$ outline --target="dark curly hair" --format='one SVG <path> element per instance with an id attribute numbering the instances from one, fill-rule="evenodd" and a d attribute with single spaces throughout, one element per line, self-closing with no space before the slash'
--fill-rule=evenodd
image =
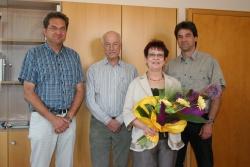
<path id="1" fill-rule="evenodd" d="M 148 52 L 150 48 L 156 48 L 162 50 L 164 53 L 164 59 L 168 57 L 169 51 L 165 45 L 163 41 L 155 39 L 152 40 L 148 43 L 144 49 L 144 55 L 146 59 L 148 56 Z"/>

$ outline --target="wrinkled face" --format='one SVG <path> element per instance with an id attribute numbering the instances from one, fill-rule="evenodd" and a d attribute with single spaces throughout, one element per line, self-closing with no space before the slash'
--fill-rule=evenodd
<path id="1" fill-rule="evenodd" d="M 46 38 L 48 43 L 54 45 L 62 45 L 66 38 L 66 33 L 67 31 L 65 21 L 59 18 L 52 18 L 49 20 L 49 24 L 47 28 L 45 29 L 44 30 L 44 34 Z"/>
<path id="2" fill-rule="evenodd" d="M 120 58 L 119 57 L 121 46 L 121 42 L 119 36 L 115 33 L 111 33 L 113 32 L 106 34 L 103 40 L 104 50 L 104 52 L 106 56 L 109 60 L 116 59 Z"/>
<path id="3" fill-rule="evenodd" d="M 194 37 L 192 31 L 188 29 L 180 29 L 177 35 L 177 42 L 182 52 L 186 52 L 195 50 L 195 44 L 197 41 L 197 37 Z"/>
<path id="4" fill-rule="evenodd" d="M 166 61 L 166 58 L 164 58 L 164 51 L 162 49 L 156 48 L 150 48 L 148 51 L 148 55 L 146 59 L 146 64 L 147 62 L 148 68 L 149 70 L 156 71 L 162 70 L 164 65 L 165 65 Z"/>

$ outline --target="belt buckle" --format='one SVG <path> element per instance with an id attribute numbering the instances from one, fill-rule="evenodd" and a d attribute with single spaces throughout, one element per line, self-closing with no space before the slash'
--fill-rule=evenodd
<path id="1" fill-rule="evenodd" d="M 67 114 L 68 113 L 68 109 L 64 109 L 64 110 L 63 109 L 61 114 L 56 114 L 56 116 L 59 116 L 59 117 L 65 117 Z M 64 112 L 65 111 L 65 112 Z"/>

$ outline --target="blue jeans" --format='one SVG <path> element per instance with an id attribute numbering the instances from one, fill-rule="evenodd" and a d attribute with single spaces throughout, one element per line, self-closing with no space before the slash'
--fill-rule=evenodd
<path id="1" fill-rule="evenodd" d="M 113 166 L 114 167 L 127 167 L 128 165 L 128 161 L 129 151 L 131 140 L 131 134 L 126 128 L 124 124 L 122 126 L 120 131 L 116 133 L 114 133 L 107 128 L 104 124 L 96 119 L 92 116 L 91 118 L 90 129 L 90 137 L 91 153 L 92 167 L 109 167 L 110 152 L 112 152 Z"/>

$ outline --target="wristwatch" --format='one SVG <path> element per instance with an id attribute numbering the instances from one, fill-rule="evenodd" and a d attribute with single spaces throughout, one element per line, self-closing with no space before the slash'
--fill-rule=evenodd
<path id="1" fill-rule="evenodd" d="M 66 118 L 71 124 L 72 120 L 72 119 L 67 115 L 63 118 Z"/>
<path id="2" fill-rule="evenodd" d="M 214 119 L 213 118 L 209 118 L 207 122 L 205 123 L 209 124 L 213 124 L 214 123 Z"/>

